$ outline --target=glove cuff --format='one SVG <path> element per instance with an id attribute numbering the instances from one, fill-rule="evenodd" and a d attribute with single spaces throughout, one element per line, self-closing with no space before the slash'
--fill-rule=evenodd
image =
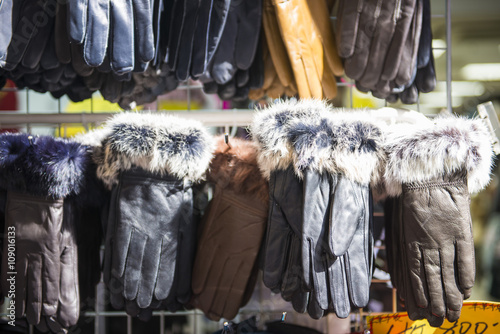
<path id="1" fill-rule="evenodd" d="M 119 172 L 139 167 L 146 171 L 159 174 L 170 174 L 181 179 L 192 181 L 198 181 L 202 179 L 212 157 L 213 145 L 212 138 L 200 122 L 159 114 L 120 113 L 107 122 L 110 131 L 109 135 L 104 138 L 102 146 L 102 153 L 95 156 L 98 165 L 97 176 L 110 188 L 118 182 Z"/>
<path id="2" fill-rule="evenodd" d="M 481 119 L 468 119 L 455 117 L 437 119 L 432 127 L 426 124 L 396 125 L 388 128 L 384 148 L 387 158 L 383 181 L 386 192 L 390 196 L 399 196 L 402 192 L 402 184 L 430 182 L 437 179 L 448 179 L 457 173 L 461 172 L 466 176 L 469 193 L 476 193 L 485 187 L 489 182 L 492 163 L 493 153 L 487 129 Z"/>
<path id="3" fill-rule="evenodd" d="M 86 180 L 84 175 L 91 161 L 90 154 L 86 148 L 78 143 L 48 136 L 31 136 L 27 134 L 7 134 L 0 135 L 0 187 L 9 190 L 43 197 L 58 198 L 64 198 L 71 195 L 79 195 Z"/>

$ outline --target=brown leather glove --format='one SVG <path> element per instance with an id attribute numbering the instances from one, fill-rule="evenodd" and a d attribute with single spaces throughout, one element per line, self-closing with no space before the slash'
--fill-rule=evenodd
<path id="1" fill-rule="evenodd" d="M 194 296 L 191 301 L 192 306 L 201 309 L 212 321 L 222 318 L 233 319 L 255 287 L 248 282 L 256 283 L 254 277 L 257 271 L 256 260 L 264 234 L 268 209 L 268 184 L 261 175 L 256 162 L 256 149 L 253 143 L 236 138 L 230 139 L 228 146 L 220 136 L 217 141 L 217 149 L 208 174 L 208 180 L 215 184 L 214 196 L 203 218 L 202 227 L 193 269 L 192 287 Z"/>
<path id="2" fill-rule="evenodd" d="M 287 1 L 273 0 L 280 31 L 292 66 L 300 98 L 332 98 L 336 96 L 337 90 L 334 74 L 341 74 L 341 63 L 335 47 L 332 29 L 329 23 L 329 12 L 326 2 L 322 1 L 309 2 L 304 0 L 293 0 Z"/>

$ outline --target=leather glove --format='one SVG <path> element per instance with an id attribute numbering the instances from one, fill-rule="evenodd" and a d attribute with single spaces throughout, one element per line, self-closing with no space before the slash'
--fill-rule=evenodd
<path id="1" fill-rule="evenodd" d="M 226 21 L 219 45 L 213 57 L 213 61 L 210 71 L 211 76 L 216 83 L 220 85 L 225 84 L 231 80 L 235 75 L 238 69 L 243 70 L 248 70 L 252 64 L 255 56 L 259 39 L 262 13 L 262 5 L 261 0 L 256 1 L 232 1 L 228 12 Z"/>
<path id="2" fill-rule="evenodd" d="M 161 115 L 124 113 L 117 115 L 108 122 L 110 134 L 103 140 L 103 150 L 97 157 L 97 176 L 104 181 L 108 188 L 113 188 L 107 228 L 104 279 L 110 290 L 112 304 L 119 308 L 126 306 L 127 312 L 134 315 L 147 308 L 158 308 L 161 304 L 170 310 L 177 309 L 189 300 L 191 287 L 191 270 L 194 253 L 195 229 L 192 218 L 192 192 L 190 183 L 200 179 L 207 168 L 211 155 L 211 138 L 199 123 Z M 137 138 L 143 138 L 142 144 L 137 147 Z M 160 214 L 164 219 L 157 219 Z"/>
<path id="3" fill-rule="evenodd" d="M 70 196 L 79 196 L 83 182 L 82 176 L 90 158 L 85 150 L 79 144 L 43 136 L 34 138 L 23 135 L 12 135 L 8 134 L 1 137 L 0 142 L 2 161 L 0 168 L 2 183 L 1 187 L 7 190 L 8 197 L 5 212 L 6 226 L 16 228 L 16 265 L 7 263 L 5 250 L 2 265 L 2 290 L 6 290 L 7 277 L 11 271 L 17 271 L 16 282 L 19 287 L 16 291 L 16 317 L 26 316 L 29 323 L 35 325 L 39 324 L 42 317 L 55 317 L 65 326 L 73 325 L 77 321 L 79 314 L 79 307 L 76 247 L 74 240 L 74 225 L 66 202 Z"/>
<path id="4" fill-rule="evenodd" d="M 8 48 L 12 38 L 13 32 L 13 26 L 12 22 L 13 16 L 13 2 L 15 1 L 9 0 L 3 0 L 0 4 L 0 21 L 3 22 L 3 27 L 2 32 L 0 35 L 0 69 L 4 67 L 6 63 L 7 58 L 7 54 Z"/>
<path id="5" fill-rule="evenodd" d="M 411 319 L 426 317 L 433 326 L 439 326 L 445 317 L 452 322 L 458 320 L 463 300 L 468 298 L 474 281 L 474 253 L 469 205 L 469 194 L 478 191 L 488 183 L 491 163 L 491 148 L 485 126 L 480 120 L 468 120 L 456 118 L 438 119 L 433 127 L 410 126 L 393 129 L 394 133 L 389 133 L 385 146 L 388 157 L 385 183 L 390 195 L 401 196 L 400 210 L 402 245 L 404 255 L 402 261 L 407 268 L 404 272 L 404 290 L 401 294 Z"/>
<path id="6" fill-rule="evenodd" d="M 187 80 L 190 73 L 193 78 L 197 78 L 205 72 L 217 49 L 220 42 L 222 33 L 226 22 L 231 1 L 227 0 L 221 0 L 217 1 L 184 1 L 184 8 L 180 8 L 184 13 L 180 12 L 175 14 L 174 22 L 184 14 L 182 26 L 182 34 L 179 38 L 178 45 L 168 51 L 175 56 L 172 62 L 169 56 L 169 63 L 172 69 L 176 69 L 177 78 L 180 82 Z M 176 5 L 176 9 L 182 6 Z"/>
<path id="7" fill-rule="evenodd" d="M 329 11 L 326 3 L 322 1 L 310 2 L 299 0 L 291 1 L 274 1 L 274 5 L 282 39 L 286 47 L 301 98 L 332 98 L 336 96 L 337 89 L 334 74 L 339 75 L 343 73 L 340 58 L 339 60 L 333 39 L 333 35 L 329 19 Z M 315 39 L 311 39 L 310 36 L 319 36 Z"/>
<path id="8" fill-rule="evenodd" d="M 207 180 L 215 185 L 214 195 L 203 217 L 201 232 L 194 264 L 192 288 L 194 294 L 191 304 L 200 309 L 212 320 L 231 319 L 235 317 L 240 307 L 245 305 L 244 295 L 251 295 L 253 288 L 250 278 L 255 276 L 257 268 L 256 264 L 259 251 L 264 234 L 268 208 L 268 186 L 258 170 L 256 159 L 256 149 L 252 142 L 248 142 L 234 137 L 226 144 L 223 138 L 219 136 L 214 159 L 211 163 Z"/>
<path id="9" fill-rule="evenodd" d="M 96 67 L 101 65 L 105 62 L 106 52 L 109 51 L 109 63 L 113 72 L 120 74 L 135 70 L 144 71 L 144 65 L 153 59 L 155 54 L 153 35 L 152 0 L 116 1 L 109 1 L 90 2 L 82 0 L 68 2 L 69 35 L 72 42 L 83 45 L 83 54 L 85 62 L 90 66 Z"/>

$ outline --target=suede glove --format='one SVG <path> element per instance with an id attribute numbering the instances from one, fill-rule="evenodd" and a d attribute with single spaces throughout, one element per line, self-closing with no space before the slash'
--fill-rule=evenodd
<path id="1" fill-rule="evenodd" d="M 439 326 L 445 318 L 452 322 L 458 319 L 463 301 L 469 297 L 474 281 L 474 253 L 469 205 L 469 193 L 477 192 L 488 183 L 491 163 L 491 147 L 485 125 L 479 120 L 469 120 L 457 118 L 437 119 L 433 127 L 415 126 L 403 126 L 392 129 L 385 144 L 388 160 L 385 175 L 385 185 L 389 195 L 400 196 L 400 233 L 403 252 L 402 258 L 405 268 L 403 275 L 403 288 L 407 290 L 400 293 L 411 319 L 426 317 L 433 326 Z"/>
<path id="2" fill-rule="evenodd" d="M 83 45 L 83 54 L 85 62 L 90 66 L 102 66 L 108 51 L 109 55 L 108 61 L 113 72 L 120 74 L 137 70 L 141 71 L 145 69 L 144 64 L 152 60 L 154 55 L 152 0 L 110 1 L 89 2 L 85 0 L 77 0 L 68 3 L 69 35 L 72 42 Z"/>
<path id="3" fill-rule="evenodd" d="M 214 159 L 211 163 L 208 180 L 215 185 L 215 193 L 203 217 L 201 232 L 194 264 L 192 286 L 194 295 L 191 303 L 213 320 L 234 318 L 246 301 L 244 295 L 251 295 L 255 282 L 251 278 L 257 275 L 257 258 L 264 234 L 268 208 L 268 186 L 258 170 L 256 159 L 256 149 L 253 143 L 236 138 L 229 139 L 229 144 L 225 143 L 223 138 L 219 136 Z"/>

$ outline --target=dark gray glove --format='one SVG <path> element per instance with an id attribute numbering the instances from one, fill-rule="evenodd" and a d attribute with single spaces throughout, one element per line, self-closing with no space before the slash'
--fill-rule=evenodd
<path id="1" fill-rule="evenodd" d="M 262 4 L 260 0 L 256 1 L 233 1 L 230 6 L 225 27 L 224 28 L 218 48 L 213 57 L 213 63 L 210 70 L 211 76 L 217 84 L 224 84 L 233 78 L 238 69 L 244 70 L 248 70 L 252 63 L 255 55 L 259 39 L 262 13 Z"/>
<path id="2" fill-rule="evenodd" d="M 136 70 L 144 71 L 143 64 L 152 60 L 155 53 L 153 35 L 153 28 L 152 1 L 148 0 L 93 1 L 89 2 L 85 0 L 76 0 L 68 3 L 69 29 L 69 34 L 72 41 L 79 44 L 83 44 L 83 55 L 86 63 L 90 66 L 101 66 L 105 60 L 107 51 L 109 51 L 109 62 L 112 70 L 117 73 L 124 73 Z"/>

